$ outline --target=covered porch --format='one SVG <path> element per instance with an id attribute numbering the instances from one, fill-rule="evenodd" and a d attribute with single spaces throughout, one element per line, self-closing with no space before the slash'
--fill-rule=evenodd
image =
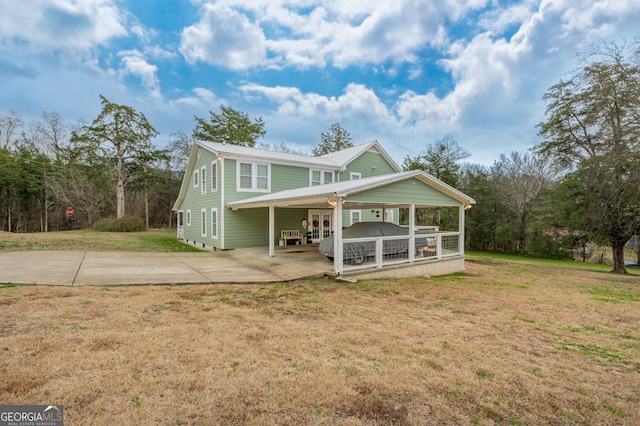
<path id="1" fill-rule="evenodd" d="M 257 208 L 268 208 L 269 258 L 277 255 L 276 245 L 280 232 L 275 226 L 277 215 L 285 209 L 306 209 L 310 211 L 324 210 L 331 214 L 331 231 L 324 237 L 333 239 L 333 273 L 338 276 L 351 275 L 387 277 L 440 275 L 464 270 L 464 212 L 476 201 L 422 171 L 410 171 L 395 174 L 278 192 L 231 203 L 226 206 L 234 210 Z M 386 212 L 391 209 L 404 212 L 406 232 L 401 235 L 373 236 L 350 238 L 343 237 L 343 229 L 350 224 L 345 222 L 345 212 L 352 210 L 370 210 L 381 212 L 381 222 L 387 217 Z M 457 216 L 457 228 L 446 231 L 423 229 L 416 224 L 416 210 L 422 208 L 438 208 L 456 212 L 451 216 Z"/>

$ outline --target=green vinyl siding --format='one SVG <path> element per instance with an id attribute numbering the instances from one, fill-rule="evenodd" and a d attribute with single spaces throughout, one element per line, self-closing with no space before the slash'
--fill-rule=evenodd
<path id="1" fill-rule="evenodd" d="M 392 166 L 385 159 L 380 153 L 367 151 L 365 152 L 349 164 L 346 168 L 346 170 L 340 173 L 339 180 L 344 181 L 350 180 L 350 172 L 357 172 L 361 173 L 361 177 L 363 178 L 388 174 L 396 172 Z"/>
<path id="2" fill-rule="evenodd" d="M 268 221 L 269 217 L 268 208 L 258 208 L 234 211 L 227 209 L 225 219 L 226 227 L 225 246 L 234 248 L 253 247 L 269 246 L 269 242 Z M 301 227 L 301 220 L 307 216 L 307 209 L 286 209 L 275 209 L 274 213 L 275 217 L 274 228 L 274 244 L 278 245 L 281 230 L 298 230 L 303 236 L 307 231 Z"/>
<path id="3" fill-rule="evenodd" d="M 183 201 L 177 209 L 185 212 L 186 217 L 186 210 L 191 210 L 191 225 L 184 224 L 184 239 L 200 247 L 204 244 L 207 246 L 220 247 L 221 241 L 212 239 L 211 222 L 211 209 L 218 208 L 218 223 L 220 223 L 221 200 L 220 181 L 220 166 L 218 163 L 217 172 L 218 191 L 212 191 L 211 186 L 211 162 L 216 160 L 216 156 L 207 150 L 198 147 L 197 156 L 190 174 Z M 207 227 L 207 236 L 203 237 L 201 233 L 202 224 L 201 213 L 202 209 L 206 209 Z M 206 177 L 206 193 L 201 193 L 202 179 L 200 175 L 204 166 Z M 194 174 L 196 170 L 198 172 L 200 182 L 198 187 L 194 187 Z M 218 227 L 218 235 L 221 231 Z"/>
<path id="4" fill-rule="evenodd" d="M 272 192 L 276 192 L 284 190 L 310 186 L 309 185 L 309 167 L 300 167 L 281 165 L 272 165 L 271 172 L 272 170 Z"/>
<path id="5" fill-rule="evenodd" d="M 353 201 L 368 202 L 384 204 L 410 204 L 434 206 L 461 206 L 460 202 L 416 179 L 410 179 L 399 182 L 392 183 L 382 187 L 369 190 L 349 196 L 349 201 Z"/>

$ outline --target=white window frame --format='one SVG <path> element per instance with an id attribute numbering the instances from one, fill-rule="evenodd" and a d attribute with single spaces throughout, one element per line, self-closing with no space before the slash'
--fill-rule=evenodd
<path id="1" fill-rule="evenodd" d="M 206 238 L 207 234 L 207 213 L 206 208 L 202 208 L 204 209 L 201 209 L 201 236 Z"/>
<path id="2" fill-rule="evenodd" d="M 362 214 L 361 210 L 350 210 L 350 225 L 352 225 L 354 224 L 362 221 Z M 357 214 L 358 218 L 357 220 L 354 220 L 354 213 Z"/>
<path id="3" fill-rule="evenodd" d="M 215 160 L 211 162 L 211 190 L 212 192 L 216 192 L 218 190 L 217 185 L 217 175 L 218 169 L 217 164 L 217 160 Z"/>
<path id="4" fill-rule="evenodd" d="M 212 232 L 211 237 L 215 240 L 219 239 L 218 238 L 218 209 L 216 208 L 212 208 L 211 211 L 211 228 Z"/>
<path id="5" fill-rule="evenodd" d="M 186 211 L 186 217 L 185 221 L 187 226 L 191 226 L 191 211 L 192 210 L 188 209 Z"/>
<path id="6" fill-rule="evenodd" d="M 194 183 L 194 188 L 199 188 L 200 178 L 199 172 L 201 171 L 199 169 L 195 169 L 194 172 L 194 180 L 193 185 Z"/>
<path id="7" fill-rule="evenodd" d="M 206 181 L 206 167 L 204 166 L 202 166 L 200 172 L 201 186 L 200 184 L 201 194 L 202 195 L 206 194 L 207 190 Z"/>
<path id="8" fill-rule="evenodd" d="M 243 161 L 238 160 L 236 170 L 236 188 L 238 192 L 262 192 L 267 193 L 271 192 L 271 165 L 268 163 L 266 163 Z M 243 164 L 247 164 L 251 166 L 251 188 L 242 188 L 240 182 L 241 184 L 241 169 Z M 258 166 L 266 166 L 267 170 L 267 188 L 257 188 L 258 177 L 257 173 L 258 169 Z"/>
<path id="9" fill-rule="evenodd" d="M 315 169 L 309 169 L 309 186 L 314 186 L 321 185 L 334 182 L 334 172 L 329 170 Z M 314 181 L 313 176 L 314 172 L 319 174 L 319 180 Z M 326 177 L 327 173 L 331 175 L 331 181 L 327 181 Z"/>
<path id="10" fill-rule="evenodd" d="M 360 172 L 350 172 L 350 180 L 354 180 L 361 179 L 362 177 L 362 173 Z"/>

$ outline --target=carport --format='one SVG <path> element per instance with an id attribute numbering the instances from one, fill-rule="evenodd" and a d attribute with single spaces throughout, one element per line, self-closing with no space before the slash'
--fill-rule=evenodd
<path id="1" fill-rule="evenodd" d="M 419 262 L 437 262 L 453 258 L 464 259 L 464 211 L 475 204 L 475 200 L 443 182 L 420 170 L 404 172 L 315 186 L 287 190 L 229 203 L 226 207 L 236 210 L 258 208 L 268 208 L 269 246 L 269 257 L 275 256 L 275 224 L 276 209 L 296 208 L 319 209 L 333 209 L 334 264 L 334 270 L 337 276 L 347 272 L 361 272 L 365 270 L 378 269 L 399 265 L 412 266 Z M 380 237 L 369 239 L 342 239 L 343 211 L 351 209 L 374 209 L 384 211 L 391 208 L 408 208 L 408 250 L 406 258 L 386 260 L 382 252 L 382 246 L 389 237 Z M 429 256 L 419 256 L 416 252 L 416 233 L 415 214 L 416 208 L 456 208 L 458 212 L 458 232 L 433 233 L 434 249 Z M 360 244 L 366 241 L 375 241 L 376 253 L 365 265 L 351 266 L 344 258 L 344 244 Z"/>

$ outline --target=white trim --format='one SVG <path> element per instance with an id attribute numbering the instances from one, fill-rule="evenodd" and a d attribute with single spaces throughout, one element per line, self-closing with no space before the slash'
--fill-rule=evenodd
<path id="1" fill-rule="evenodd" d="M 271 166 L 269 163 L 245 161 L 241 160 L 236 160 L 236 190 L 239 192 L 258 192 L 271 193 Z M 251 169 L 251 176 L 250 174 L 251 183 L 249 188 L 245 188 L 241 187 L 241 169 L 243 164 L 250 165 Z M 267 168 L 267 188 L 258 188 L 258 169 L 261 165 Z"/>
<path id="2" fill-rule="evenodd" d="M 201 236 L 203 237 L 207 237 L 207 212 L 206 208 L 202 208 L 201 211 Z"/>
<path id="3" fill-rule="evenodd" d="M 212 239 L 217 240 L 218 238 L 218 208 L 212 208 L 211 211 L 211 229 L 212 233 L 211 235 Z M 214 219 L 215 216 L 215 221 Z"/>
<path id="4" fill-rule="evenodd" d="M 360 172 L 350 172 L 350 180 L 357 180 L 362 179 L 362 173 Z"/>
<path id="5" fill-rule="evenodd" d="M 194 171 L 193 180 L 193 186 L 194 188 L 198 188 L 199 187 L 200 179 L 199 174 L 200 170 L 199 169 L 195 169 Z"/>
<path id="6" fill-rule="evenodd" d="M 186 219 L 185 217 L 186 226 L 191 226 L 192 220 L 192 216 L 191 209 L 187 209 L 186 212 Z"/>
<path id="7" fill-rule="evenodd" d="M 202 166 L 200 170 L 200 175 L 201 185 L 200 183 L 201 195 L 202 195 L 206 194 L 207 190 L 206 179 L 206 166 Z"/>

